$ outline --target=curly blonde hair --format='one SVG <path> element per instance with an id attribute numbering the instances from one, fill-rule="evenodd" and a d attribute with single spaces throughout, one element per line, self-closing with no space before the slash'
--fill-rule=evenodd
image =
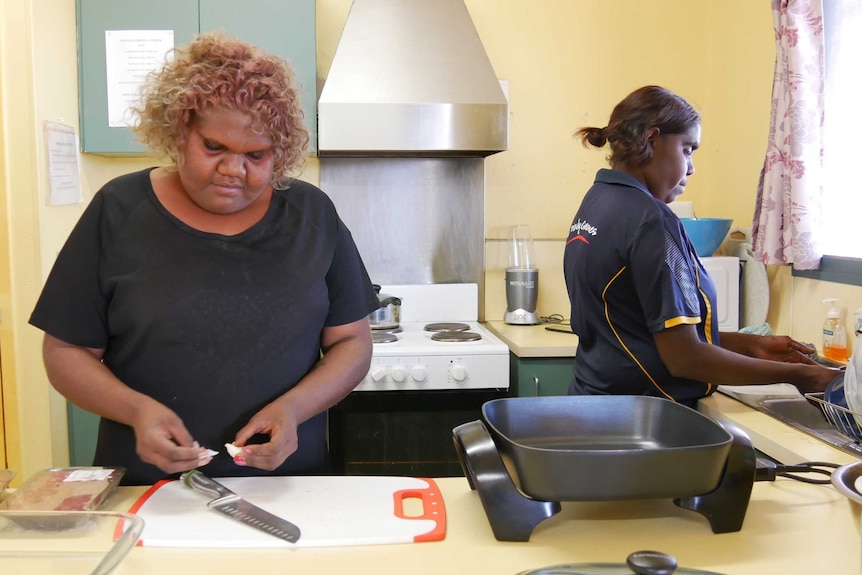
<path id="1" fill-rule="evenodd" d="M 284 188 L 293 174 L 298 173 L 305 162 L 309 136 L 300 104 L 300 87 L 296 83 L 293 69 L 286 60 L 263 51 L 253 45 L 228 38 L 221 33 L 200 34 L 186 47 L 174 49 L 173 59 L 160 70 L 150 73 L 142 89 L 139 104 L 133 108 L 140 120 L 132 129 L 136 136 L 154 152 L 170 159 L 177 165 L 182 160 L 180 151 L 185 143 L 191 123 L 198 112 L 209 109 L 229 109 L 252 115 L 255 132 L 271 138 L 274 150 L 273 185 Z"/>

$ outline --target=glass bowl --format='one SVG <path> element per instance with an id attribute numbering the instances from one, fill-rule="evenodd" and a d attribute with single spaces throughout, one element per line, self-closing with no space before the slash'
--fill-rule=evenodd
<path id="1" fill-rule="evenodd" d="M 6 469 L 0 469 L 0 500 L 3 500 L 5 490 L 13 478 L 15 477 L 16 473 L 14 470 Z"/>
<path id="2" fill-rule="evenodd" d="M 128 513 L 93 511 L 18 511 L 2 510 L 0 514 L 0 562 L 3 574 L 60 573 L 67 575 L 106 575 L 111 573 L 138 541 L 145 524 L 140 517 Z"/>

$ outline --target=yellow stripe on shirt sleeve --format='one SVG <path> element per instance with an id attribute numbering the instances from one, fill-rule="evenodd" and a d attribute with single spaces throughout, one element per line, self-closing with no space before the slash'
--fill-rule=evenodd
<path id="1" fill-rule="evenodd" d="M 696 325 L 701 322 L 699 317 L 678 316 L 678 317 L 668 319 L 664 323 L 664 328 L 666 329 L 674 327 L 680 325 Z"/>

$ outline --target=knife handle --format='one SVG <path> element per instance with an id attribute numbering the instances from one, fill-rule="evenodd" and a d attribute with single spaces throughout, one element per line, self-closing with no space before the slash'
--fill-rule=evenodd
<path id="1" fill-rule="evenodd" d="M 192 488 L 210 495 L 217 498 L 235 494 L 223 485 L 208 477 L 198 470 L 192 470 L 183 474 L 180 478 L 185 485 Z"/>

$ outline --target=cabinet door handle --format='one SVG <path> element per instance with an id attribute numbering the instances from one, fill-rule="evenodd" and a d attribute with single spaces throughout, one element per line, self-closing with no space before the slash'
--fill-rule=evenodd
<path id="1" fill-rule="evenodd" d="M 538 376 L 534 376 L 534 378 L 535 396 L 539 397 L 539 388 L 540 388 Z"/>

